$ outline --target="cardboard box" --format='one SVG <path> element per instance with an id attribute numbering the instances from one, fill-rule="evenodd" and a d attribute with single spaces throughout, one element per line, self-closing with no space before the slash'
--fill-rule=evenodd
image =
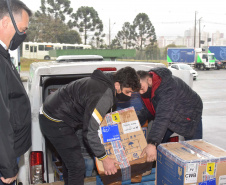
<path id="1" fill-rule="evenodd" d="M 98 172 L 99 173 L 104 184 L 120 184 L 121 181 L 124 181 L 141 174 L 147 172 L 145 171 L 151 170 L 152 163 L 146 163 L 146 156 L 141 157 L 142 150 L 147 146 L 147 143 L 142 130 L 136 114 L 134 109 L 135 108 L 131 107 L 126 109 L 121 110 L 107 114 L 101 124 L 101 131 L 99 135 L 109 157 L 113 158 L 117 160 L 122 163 L 118 169 L 117 173 L 108 177 L 104 174 L 104 170 L 102 162 L 96 159 L 96 164 Z"/>
<path id="2" fill-rule="evenodd" d="M 158 185 L 226 185 L 226 151 L 220 148 L 202 140 L 192 140 L 190 141 L 185 141 L 178 143 L 170 143 L 162 144 L 158 146 L 157 159 L 157 176 L 156 180 Z"/>

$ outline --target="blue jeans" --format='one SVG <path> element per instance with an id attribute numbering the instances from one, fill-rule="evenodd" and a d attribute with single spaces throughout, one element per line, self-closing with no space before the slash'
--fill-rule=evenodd
<path id="1" fill-rule="evenodd" d="M 85 176 L 88 177 L 92 176 L 92 172 L 94 168 L 94 159 L 89 157 L 84 157 L 85 162 L 86 170 Z"/>
<path id="2" fill-rule="evenodd" d="M 201 120 L 194 135 L 191 137 L 185 137 L 186 142 L 188 140 L 198 139 L 202 139 L 203 137 L 202 121 L 202 120 L 201 118 Z M 168 129 L 167 129 L 166 133 L 162 141 L 162 143 L 166 143 L 170 137 L 174 132 Z"/>
<path id="3" fill-rule="evenodd" d="M 6 185 L 5 182 L 4 184 L 0 178 L 0 185 Z M 15 185 L 15 183 L 17 181 L 15 181 L 10 184 L 6 184 L 9 185 Z M 19 163 L 19 161 L 20 157 L 17 158 L 17 163 Z M 2 174 L 0 172 L 0 177 L 2 177 Z"/>

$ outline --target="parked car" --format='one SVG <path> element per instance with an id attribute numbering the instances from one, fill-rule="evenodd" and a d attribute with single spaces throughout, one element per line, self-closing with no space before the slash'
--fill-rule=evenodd
<path id="1" fill-rule="evenodd" d="M 215 62 L 215 70 L 219 70 L 223 68 L 223 63 L 221 61 L 217 60 Z"/>
<path id="2" fill-rule="evenodd" d="M 190 72 L 193 76 L 193 80 L 196 80 L 198 76 L 197 70 L 196 72 L 191 66 L 190 66 L 186 64 L 173 64 L 167 68 L 170 68 L 168 69 L 179 70 L 186 70 L 190 71 Z"/>

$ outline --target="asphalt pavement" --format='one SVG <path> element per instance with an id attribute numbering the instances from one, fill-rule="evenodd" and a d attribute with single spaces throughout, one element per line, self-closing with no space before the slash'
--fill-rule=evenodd
<path id="1" fill-rule="evenodd" d="M 198 76 L 197 80 L 193 82 L 193 88 L 201 97 L 203 101 L 203 139 L 222 148 L 226 150 L 226 72 L 225 68 L 220 70 L 198 71 L 199 76 Z"/>

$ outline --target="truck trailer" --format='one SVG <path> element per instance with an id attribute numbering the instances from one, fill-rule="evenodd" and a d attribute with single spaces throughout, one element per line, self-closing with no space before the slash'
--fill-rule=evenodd
<path id="1" fill-rule="evenodd" d="M 201 70 L 205 70 L 214 69 L 215 67 L 215 62 L 214 53 L 204 53 L 201 48 L 168 48 L 167 51 L 167 60 L 169 67 L 171 64 L 178 63 L 182 63 L 190 65 Z"/>
<path id="2" fill-rule="evenodd" d="M 216 60 L 220 61 L 223 65 L 223 68 L 226 68 L 226 46 L 209 46 L 208 48 L 208 52 L 210 53 L 214 53 L 215 59 Z"/>

